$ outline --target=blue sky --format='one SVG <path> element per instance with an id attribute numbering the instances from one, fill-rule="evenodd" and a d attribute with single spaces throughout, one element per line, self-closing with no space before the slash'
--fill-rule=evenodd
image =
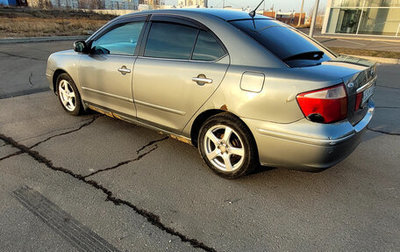
<path id="1" fill-rule="evenodd" d="M 280 9 L 284 12 L 288 12 L 294 9 L 299 13 L 301 4 L 301 0 L 266 0 L 265 5 L 266 9 L 270 9 L 273 4 L 276 11 Z M 249 6 L 253 8 L 256 7 L 261 0 L 249 0 L 245 1 L 241 0 L 225 0 L 225 5 L 231 6 L 234 8 L 238 8 L 245 7 Z M 315 2 L 314 0 L 304 0 L 304 11 L 308 13 L 312 8 Z M 224 0 L 209 0 L 209 5 L 217 8 L 221 8 Z M 165 0 L 167 5 L 176 5 L 178 1 L 176 0 Z M 320 0 L 320 9 L 325 8 L 327 0 Z M 259 8 L 263 8 L 263 4 L 262 6 Z"/>

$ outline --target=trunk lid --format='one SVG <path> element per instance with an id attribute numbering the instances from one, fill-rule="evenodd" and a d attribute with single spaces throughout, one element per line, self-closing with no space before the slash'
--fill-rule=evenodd
<path id="1" fill-rule="evenodd" d="M 373 96 L 376 83 L 376 64 L 367 60 L 349 56 L 340 56 L 329 61 L 325 61 L 320 65 L 329 66 L 338 66 L 349 69 L 353 69 L 354 71 L 347 72 L 347 74 L 341 77 L 345 86 L 348 97 L 348 110 L 347 117 L 352 125 L 356 124 L 364 117 L 368 110 L 367 106 L 368 100 Z"/>

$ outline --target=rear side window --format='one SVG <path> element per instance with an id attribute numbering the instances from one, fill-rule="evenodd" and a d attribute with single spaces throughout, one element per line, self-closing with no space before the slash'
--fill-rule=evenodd
<path id="1" fill-rule="evenodd" d="M 209 33 L 205 31 L 200 31 L 196 44 L 193 54 L 192 59 L 194 60 L 213 61 L 218 59 L 225 55 L 225 51 L 224 50 L 214 37 Z"/>
<path id="2" fill-rule="evenodd" d="M 145 49 L 144 56 L 151 57 L 164 58 L 181 59 L 185 59 L 189 60 L 191 56 L 194 45 L 197 37 L 198 29 L 190 27 L 183 25 L 168 23 L 162 23 L 154 22 L 151 27 Z"/>
<path id="3" fill-rule="evenodd" d="M 144 22 L 135 22 L 133 23 L 128 23 L 120 26 L 108 32 L 96 40 L 92 42 L 92 52 L 96 54 L 107 54 L 130 55 L 134 55 L 134 54 L 139 37 L 144 24 Z"/>

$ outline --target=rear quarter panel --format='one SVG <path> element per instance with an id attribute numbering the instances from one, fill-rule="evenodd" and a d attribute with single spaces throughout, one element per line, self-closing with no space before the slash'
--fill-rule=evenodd
<path id="1" fill-rule="evenodd" d="M 231 65 L 223 82 L 219 88 L 214 94 L 204 105 L 192 119 L 184 130 L 184 135 L 190 134 L 190 129 L 194 120 L 201 112 L 212 109 L 217 109 L 226 110 L 242 118 L 257 120 L 281 124 L 289 124 L 305 118 L 297 102 L 296 97 L 299 93 L 323 88 L 335 85 L 343 82 L 346 76 L 352 76 L 360 70 L 341 66 L 328 66 L 320 65 L 312 67 L 296 68 L 277 68 L 253 67 L 238 65 Z M 244 72 L 262 73 L 265 77 L 263 88 L 260 92 L 251 92 L 241 89 L 240 84 L 242 76 Z"/>

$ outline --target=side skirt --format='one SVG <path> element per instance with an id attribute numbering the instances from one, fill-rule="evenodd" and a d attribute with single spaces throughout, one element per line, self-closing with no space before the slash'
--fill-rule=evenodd
<path id="1" fill-rule="evenodd" d="M 90 109 L 110 117 L 113 118 L 121 120 L 151 129 L 157 131 L 161 134 L 163 134 L 167 135 L 172 138 L 185 143 L 189 144 L 193 146 L 191 139 L 185 136 L 174 133 L 164 129 L 158 127 L 154 125 L 149 122 L 135 118 L 129 115 L 124 114 L 116 111 L 111 110 L 102 106 L 90 102 L 84 101 L 82 102 Z"/>

